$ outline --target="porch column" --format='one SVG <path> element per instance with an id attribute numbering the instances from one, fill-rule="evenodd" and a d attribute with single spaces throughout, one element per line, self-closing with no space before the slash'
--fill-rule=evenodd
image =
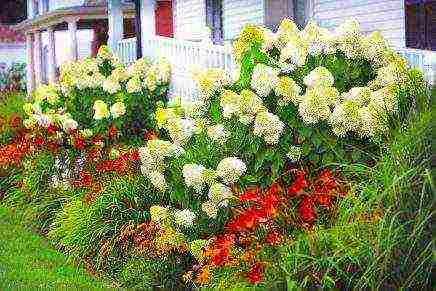
<path id="1" fill-rule="evenodd" d="M 35 41 L 34 42 L 34 54 L 35 74 L 35 88 L 41 85 L 42 83 L 42 47 L 41 32 L 37 30 L 34 34 Z"/>
<path id="2" fill-rule="evenodd" d="M 153 52 L 150 51 L 149 52 L 150 48 L 145 47 L 146 40 L 156 35 L 155 18 L 156 0 L 141 0 L 141 31 L 142 45 L 142 49 L 143 55 L 149 56 L 153 56 Z"/>
<path id="3" fill-rule="evenodd" d="M 48 79 L 49 83 L 55 83 L 56 81 L 56 67 L 55 46 L 55 32 L 53 27 L 49 27 L 47 30 L 48 34 Z"/>
<path id="4" fill-rule="evenodd" d="M 77 20 L 75 19 L 71 19 L 69 20 L 68 21 L 68 30 L 70 38 L 70 60 L 75 61 L 78 59 L 78 52 L 77 33 Z"/>
<path id="5" fill-rule="evenodd" d="M 27 78 L 27 93 L 29 97 L 35 87 L 35 81 L 34 60 L 34 35 L 31 33 L 27 33 L 26 36 L 26 48 L 27 68 L 27 72 L 26 70 Z"/>
<path id="6" fill-rule="evenodd" d="M 35 13 L 34 12 L 35 6 L 34 8 L 35 4 L 34 6 L 34 0 L 27 0 L 27 19 L 31 19 L 34 18 Z"/>
<path id="7" fill-rule="evenodd" d="M 108 34 L 109 36 L 108 41 L 108 45 L 111 51 L 115 53 L 117 46 L 118 42 L 123 39 L 123 18 L 122 5 L 121 0 L 108 0 Z"/>

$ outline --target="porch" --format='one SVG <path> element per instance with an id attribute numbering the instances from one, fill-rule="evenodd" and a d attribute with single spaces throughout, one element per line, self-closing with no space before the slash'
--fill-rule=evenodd
<path id="1" fill-rule="evenodd" d="M 186 99 L 195 99 L 196 94 L 196 90 L 194 82 L 191 77 L 190 70 L 192 66 L 199 66 L 204 68 L 213 67 L 223 68 L 230 71 L 235 68 L 235 64 L 231 54 L 231 50 L 230 46 L 213 45 L 207 42 L 196 42 L 160 36 L 150 36 L 142 40 L 143 44 L 143 55 L 155 58 L 163 56 L 169 60 L 172 65 L 173 70 L 171 88 L 170 92 L 172 96 L 180 96 Z M 431 84 L 436 84 L 436 51 L 421 50 L 408 48 L 395 48 L 397 52 L 406 58 L 410 66 L 421 69 L 424 73 L 425 79 Z M 136 60 L 136 38 L 129 38 L 119 41 L 116 47 L 115 52 L 124 64 L 128 65 L 132 63 Z"/>

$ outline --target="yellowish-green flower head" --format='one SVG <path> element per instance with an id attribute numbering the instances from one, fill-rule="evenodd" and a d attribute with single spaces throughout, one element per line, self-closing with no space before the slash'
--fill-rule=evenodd
<path id="1" fill-rule="evenodd" d="M 111 114 L 114 119 L 119 117 L 123 116 L 126 112 L 125 104 L 122 102 L 117 102 L 113 104 L 110 109 Z"/>
<path id="2" fill-rule="evenodd" d="M 109 112 L 107 104 L 104 101 L 100 100 L 96 100 L 94 103 L 93 110 L 94 108 L 94 119 L 97 120 L 101 120 L 109 117 Z"/>
<path id="3" fill-rule="evenodd" d="M 155 205 L 150 207 L 150 212 L 151 220 L 156 223 L 160 223 L 164 221 L 169 218 L 169 210 L 167 207 L 157 206 L 159 205 Z"/>

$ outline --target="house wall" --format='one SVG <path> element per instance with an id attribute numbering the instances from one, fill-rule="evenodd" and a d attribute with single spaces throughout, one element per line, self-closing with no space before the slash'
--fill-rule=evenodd
<path id="1" fill-rule="evenodd" d="M 242 28 L 247 24 L 252 24 L 263 25 L 265 22 L 264 4 L 264 0 L 222 0 L 223 14 L 223 30 L 224 40 L 231 40 L 237 37 Z"/>
<path id="2" fill-rule="evenodd" d="M 0 64 L 1 66 L 6 64 L 8 66 L 12 64 L 13 63 L 25 63 L 26 61 L 26 55 L 25 44 L 21 43 L 21 44 L 4 43 L 0 43 Z"/>
<path id="3" fill-rule="evenodd" d="M 199 40 L 203 37 L 205 32 L 206 18 L 206 4 L 205 0 L 174 0 L 173 3 L 173 13 L 174 33 L 174 37 L 187 40 Z"/>
<path id="4" fill-rule="evenodd" d="M 84 1 L 85 0 L 49 0 L 49 10 L 51 11 L 57 9 L 71 7 L 83 5 Z"/>
<path id="5" fill-rule="evenodd" d="M 352 17 L 360 23 L 362 32 L 368 33 L 379 30 L 392 46 L 401 47 L 405 47 L 405 17 L 404 0 L 314 0 L 307 0 L 312 4 L 311 13 L 316 21 L 320 24 L 327 27 L 335 27 L 347 19 Z"/>

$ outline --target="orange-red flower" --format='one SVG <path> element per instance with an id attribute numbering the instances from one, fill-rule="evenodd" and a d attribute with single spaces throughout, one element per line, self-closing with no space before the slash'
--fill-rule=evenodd
<path id="1" fill-rule="evenodd" d="M 257 284 L 261 282 L 263 279 L 263 274 L 264 270 L 263 266 L 259 263 L 257 263 L 253 265 L 248 272 L 247 271 L 246 277 L 249 283 L 253 284 Z"/>

